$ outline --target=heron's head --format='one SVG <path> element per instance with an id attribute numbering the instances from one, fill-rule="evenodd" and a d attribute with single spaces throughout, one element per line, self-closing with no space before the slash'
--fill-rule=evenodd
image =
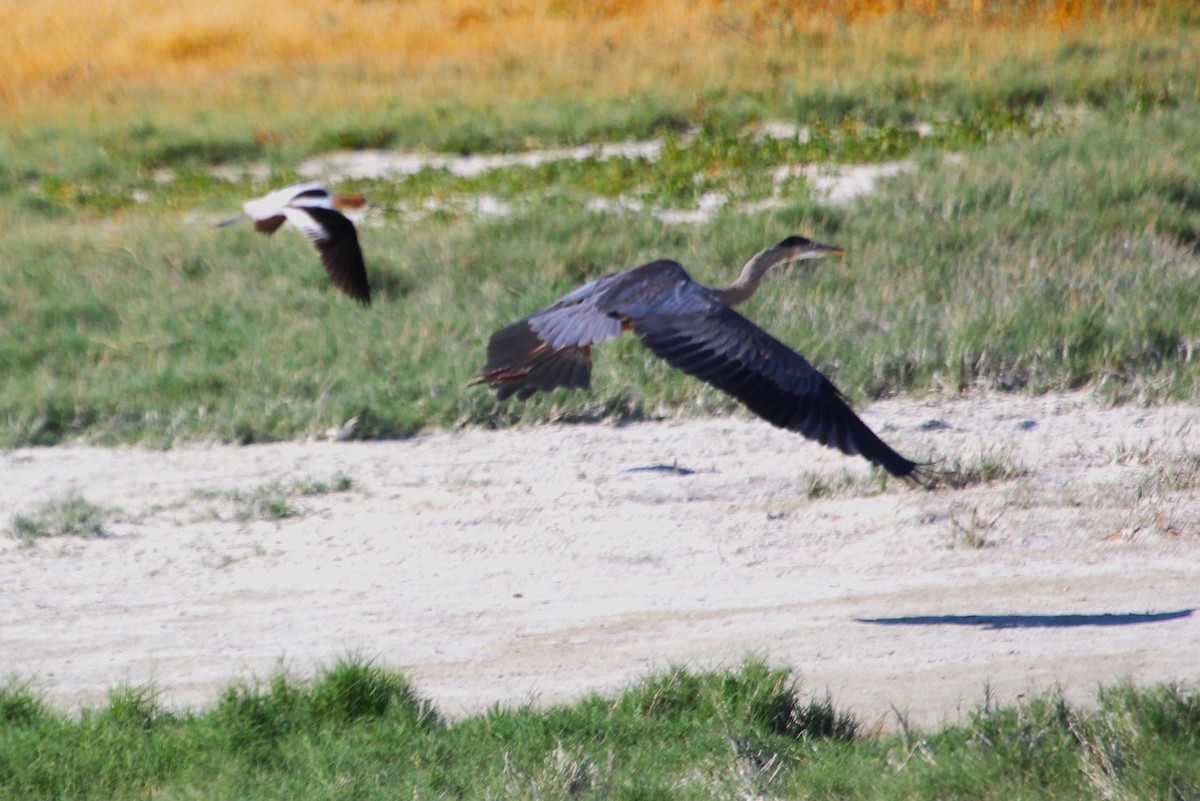
<path id="1" fill-rule="evenodd" d="M 802 236 L 792 235 L 770 248 L 777 253 L 778 263 L 785 264 L 798 261 L 817 259 L 833 255 L 844 255 L 846 251 L 841 247 L 817 242 Z"/>
<path id="2" fill-rule="evenodd" d="M 366 200 L 364 196 L 360 194 L 332 194 L 331 201 L 335 209 L 358 209 L 366 205 Z"/>

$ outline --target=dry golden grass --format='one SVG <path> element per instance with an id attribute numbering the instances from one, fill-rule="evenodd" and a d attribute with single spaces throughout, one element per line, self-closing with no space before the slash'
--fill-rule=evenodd
<path id="1" fill-rule="evenodd" d="M 945 74 L 984 78 L 1014 57 L 1049 63 L 1073 41 L 1097 43 L 1170 35 L 1175 2 L 1122 0 L 1045 0 L 1029 2 L 986 0 L 751 0 L 735 3 L 717 0 L 297 0 L 271 6 L 231 0 L 101 0 L 0 0 L 0 107 L 13 116 L 96 103 L 118 106 L 129 90 L 178 90 L 203 102 L 244 100 L 266 81 L 296 87 L 311 105 L 350 108 L 397 96 L 452 97 L 469 102 L 495 96 L 526 98 L 583 94 L 611 98 L 638 91 L 687 92 L 702 87 L 837 87 L 898 70 L 918 80 Z"/>

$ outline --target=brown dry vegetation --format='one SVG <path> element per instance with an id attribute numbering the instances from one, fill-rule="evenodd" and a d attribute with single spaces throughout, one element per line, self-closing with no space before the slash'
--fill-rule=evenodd
<path id="1" fill-rule="evenodd" d="M 86 4 L 73 0 L 0 0 L 0 106 L 8 115 L 119 107 L 140 91 L 181 90 L 180 102 L 244 101 L 263 91 L 264 82 L 284 81 L 303 94 L 306 105 L 347 110 L 397 95 L 483 100 L 489 97 L 528 98 L 580 93 L 609 98 L 642 91 L 692 92 L 705 87 L 813 89 L 867 84 L 885 74 L 903 74 L 918 82 L 949 75 L 983 80 L 1015 59 L 1051 66 L 1064 47 L 1085 46 L 1103 52 L 1111 41 L 1149 41 L 1171 34 L 1175 21 L 1192 3 L 1068 0 L 1011 3 L 994 0 L 750 0 L 736 4 L 714 0 L 339 0 L 294 0 L 277 9 L 231 0 L 115 0 Z"/>

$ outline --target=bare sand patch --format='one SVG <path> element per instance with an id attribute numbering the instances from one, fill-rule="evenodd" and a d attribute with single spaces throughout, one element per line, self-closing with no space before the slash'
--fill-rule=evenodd
<path id="1" fill-rule="evenodd" d="M 591 158 L 600 161 L 616 158 L 656 160 L 663 147 L 662 140 L 645 140 L 499 154 L 475 154 L 449 155 L 373 149 L 343 151 L 306 160 L 297 167 L 297 173 L 307 178 L 329 178 L 335 180 L 371 178 L 395 178 L 412 175 L 427 169 L 443 169 L 457 177 L 472 177 L 489 171 L 514 167 L 535 168 L 554 161 L 583 161 Z"/>
<path id="2" fill-rule="evenodd" d="M 1079 699 L 1116 680 L 1197 682 L 1200 668 L 1200 497 L 1188 467 L 1200 449 L 1197 405 L 1103 407 L 1085 394 L 1030 397 L 1004 395 L 890 400 L 863 410 L 869 423 L 904 454 L 970 463 L 996 458 L 1026 469 L 1018 478 L 956 491 L 915 491 L 892 482 L 880 493 L 864 465 L 758 421 L 742 418 L 430 433 L 404 441 L 287 443 L 258 446 L 186 446 L 164 452 L 71 446 L 0 453 L 0 523 L 71 491 L 117 511 L 104 539 L 44 538 L 31 548 L 0 536 L 0 650 L 3 672 L 31 678 L 64 708 L 98 701 L 116 684 L 153 681 L 172 705 L 206 705 L 234 678 L 267 675 L 282 663 L 301 674 L 357 653 L 404 672 L 448 714 L 476 710 L 494 703 L 550 702 L 613 689 L 672 663 L 720 667 L 754 654 L 795 668 L 807 687 L 872 720 L 889 720 L 892 704 L 922 724 L 952 718 L 982 702 L 987 687 L 999 701 L 1059 685 Z M 340 475 L 353 479 L 351 491 L 290 499 L 301 514 L 276 521 L 239 519 L 221 498 L 231 491 Z M 696 471 L 629 470 L 663 463 Z"/>

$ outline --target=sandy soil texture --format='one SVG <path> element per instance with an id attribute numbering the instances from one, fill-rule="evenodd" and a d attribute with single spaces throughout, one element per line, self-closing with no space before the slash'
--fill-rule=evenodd
<path id="1" fill-rule="evenodd" d="M 170 451 L 65 447 L 0 452 L 0 526 L 72 491 L 112 511 L 103 538 L 42 538 L 30 547 L 0 536 L 0 673 L 31 678 L 65 708 L 95 702 L 120 683 L 154 682 L 172 705 L 207 705 L 234 679 L 267 676 L 282 664 L 302 675 L 354 653 L 403 671 L 447 714 L 475 710 L 493 703 L 549 702 L 619 687 L 671 664 L 728 667 L 751 653 L 795 668 L 805 687 L 875 722 L 892 720 L 893 706 L 921 725 L 955 718 L 983 701 L 986 687 L 1002 702 L 1059 685 L 1072 697 L 1087 701 L 1102 682 L 1200 681 L 1200 456 L 1199 405 L 1105 408 L 1084 394 L 1031 397 L 994 395 L 885 401 L 864 409 L 863 417 L 903 453 L 972 466 L 988 459 L 1019 467 L 1023 475 L 960 490 L 920 491 L 890 481 L 884 491 L 861 463 L 749 418 L 432 433 L 406 441 L 181 447 Z M 281 520 L 259 519 L 236 501 L 266 486 L 298 512 Z M 304 496 L 303 487 L 342 474 L 354 482 L 348 491 Z"/>

